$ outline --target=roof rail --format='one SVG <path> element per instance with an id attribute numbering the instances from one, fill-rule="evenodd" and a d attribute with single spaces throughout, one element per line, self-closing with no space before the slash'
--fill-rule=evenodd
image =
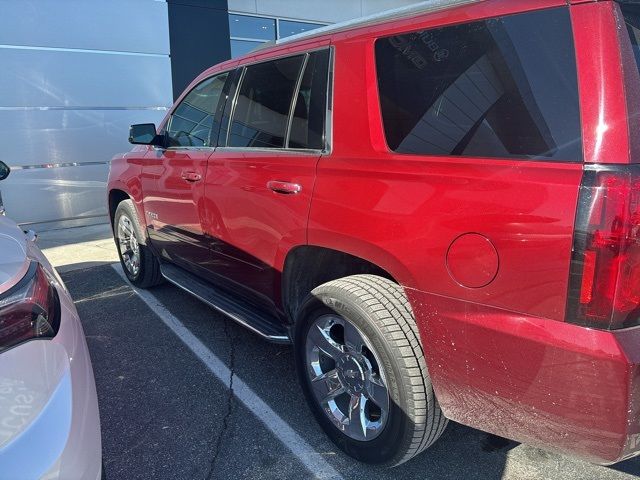
<path id="1" fill-rule="evenodd" d="M 274 45 L 279 45 L 303 39 L 319 36 L 330 33 L 334 33 L 358 27 L 361 27 L 416 15 L 454 7 L 466 4 L 477 3 L 486 0 L 426 0 L 418 3 L 402 7 L 384 11 L 371 15 L 329 25 L 312 30 L 287 37 L 271 42 L 259 49 Z"/>

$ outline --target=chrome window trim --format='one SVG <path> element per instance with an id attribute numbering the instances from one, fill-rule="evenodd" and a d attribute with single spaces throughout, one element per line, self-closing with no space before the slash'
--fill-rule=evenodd
<path id="1" fill-rule="evenodd" d="M 193 146 L 179 146 L 164 148 L 163 147 L 153 146 L 154 150 L 163 151 L 214 151 L 217 147 L 209 146 L 203 146 L 199 147 Z"/>
<path id="2" fill-rule="evenodd" d="M 335 47 L 331 44 L 329 47 L 329 54 L 330 56 L 328 64 L 327 94 L 326 103 L 327 103 L 325 117 L 324 147 L 322 151 L 323 155 L 331 155 L 333 148 L 333 122 L 334 100 L 334 95 Z"/>
<path id="3" fill-rule="evenodd" d="M 319 149 L 305 149 L 283 148 L 246 147 L 238 147 L 220 146 L 215 150 L 221 152 L 249 152 L 272 153 L 276 152 L 281 153 L 290 154 L 298 156 L 302 155 L 315 156 L 321 155 L 324 151 Z"/>

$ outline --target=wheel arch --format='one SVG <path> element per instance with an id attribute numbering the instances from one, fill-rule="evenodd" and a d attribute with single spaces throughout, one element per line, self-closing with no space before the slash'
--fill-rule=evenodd
<path id="1" fill-rule="evenodd" d="M 304 245 L 296 247 L 289 251 L 284 262 L 281 285 L 281 301 L 288 320 L 293 324 L 298 310 L 308 293 L 321 284 L 347 276 L 361 274 L 371 274 L 386 278 L 400 285 L 400 280 L 387 269 L 369 260 L 347 252 L 331 248 L 314 245 Z"/>
<path id="2" fill-rule="evenodd" d="M 109 217 L 112 229 L 113 229 L 114 225 L 114 219 L 116 210 L 118 205 L 123 201 L 132 198 L 129 194 L 123 190 L 116 188 L 109 190 L 108 197 L 108 201 Z"/>

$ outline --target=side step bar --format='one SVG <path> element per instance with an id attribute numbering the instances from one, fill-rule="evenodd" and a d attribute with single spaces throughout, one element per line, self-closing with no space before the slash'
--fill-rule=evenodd
<path id="1" fill-rule="evenodd" d="M 290 340 L 286 329 L 277 318 L 261 312 L 257 309 L 239 302 L 227 293 L 205 282 L 189 272 L 174 265 L 163 263 L 161 267 L 161 273 L 165 279 L 194 296 L 218 311 L 224 314 L 243 326 L 271 342 L 281 344 L 289 344 Z"/>

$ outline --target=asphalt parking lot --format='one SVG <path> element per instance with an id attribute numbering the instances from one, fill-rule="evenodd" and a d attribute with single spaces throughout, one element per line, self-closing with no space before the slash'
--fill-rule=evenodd
<path id="1" fill-rule="evenodd" d="M 381 478 L 426 479 L 619 479 L 640 478 L 640 460 L 635 459 L 610 467 L 596 466 L 557 454 L 503 440 L 451 422 L 439 441 L 422 455 L 395 469 L 386 470 L 357 463 L 334 448 L 311 417 L 296 381 L 291 348 L 267 343 L 173 286 L 163 285 L 139 294 L 120 276 L 119 267 L 110 264 L 63 272 L 63 278 L 75 301 L 83 323 L 94 367 L 101 413 L 104 461 L 107 479 L 265 479 L 330 478 L 359 479 Z"/>

